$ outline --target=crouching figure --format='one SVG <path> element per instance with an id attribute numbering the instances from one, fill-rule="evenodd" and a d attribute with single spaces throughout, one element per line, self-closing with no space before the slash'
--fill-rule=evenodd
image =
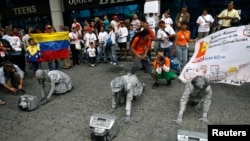
<path id="1" fill-rule="evenodd" d="M 41 104 L 46 104 L 50 98 L 52 94 L 63 94 L 68 92 L 73 88 L 71 80 L 69 76 L 63 72 L 58 70 L 51 70 L 53 71 L 38 69 L 35 74 L 38 81 L 41 86 L 41 90 L 42 96 Z M 46 97 L 45 94 L 45 82 L 49 82 L 51 86 L 49 93 Z"/>
<path id="2" fill-rule="evenodd" d="M 185 90 L 180 100 L 180 108 L 177 120 L 175 120 L 177 124 L 181 125 L 183 122 L 182 118 L 188 102 L 196 105 L 196 110 L 203 108 L 203 112 L 202 116 L 199 120 L 201 121 L 203 125 L 208 123 L 207 114 L 208 113 L 211 102 L 212 94 L 212 90 L 209 81 L 206 77 L 202 76 L 196 76 L 190 81 L 192 82 L 188 82 L 185 87 Z"/>
<path id="3" fill-rule="evenodd" d="M 113 113 L 115 110 L 117 106 L 117 104 L 124 104 L 126 99 L 126 115 L 124 119 L 125 124 L 130 122 L 131 111 L 131 107 L 133 98 L 137 99 L 142 95 L 144 88 L 144 84 L 139 81 L 137 77 L 134 73 L 129 73 L 126 75 L 122 75 L 124 76 L 114 78 L 111 82 L 112 98 L 112 108 L 109 113 Z"/>

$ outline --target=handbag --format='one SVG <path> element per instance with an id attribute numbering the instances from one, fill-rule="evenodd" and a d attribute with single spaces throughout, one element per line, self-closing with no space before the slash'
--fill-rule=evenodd
<path id="1" fill-rule="evenodd" d="M 230 22 L 231 26 L 239 26 L 240 25 L 240 21 L 237 17 L 236 19 L 232 19 Z"/>
<path id="2" fill-rule="evenodd" d="M 81 50 L 81 47 L 80 40 L 76 40 L 75 43 L 75 47 L 77 50 Z"/>

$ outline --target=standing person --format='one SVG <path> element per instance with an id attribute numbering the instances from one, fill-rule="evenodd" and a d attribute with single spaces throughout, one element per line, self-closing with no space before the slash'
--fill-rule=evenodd
<path id="1" fill-rule="evenodd" d="M 207 9 L 203 9 L 202 11 L 202 15 L 198 17 L 198 18 L 196 22 L 197 23 L 199 27 L 198 28 L 198 39 L 200 39 L 208 35 L 210 31 L 210 28 L 212 24 L 214 21 L 213 17 L 209 14 L 208 13 Z"/>
<path id="2" fill-rule="evenodd" d="M 109 23 L 110 25 L 108 18 L 108 16 L 106 14 L 104 17 L 104 20 L 102 21 L 104 26 L 104 30 L 108 32 L 109 30 Z"/>
<path id="3" fill-rule="evenodd" d="M 133 74 L 135 73 L 144 66 L 144 67 L 149 74 L 156 80 L 155 76 L 152 72 L 153 69 L 152 68 L 151 62 L 149 60 L 147 56 L 148 49 L 151 47 L 151 43 L 149 35 L 150 34 L 148 30 L 147 29 L 143 29 L 140 33 L 139 31 L 136 37 L 135 35 L 134 41 L 133 39 L 131 46 L 131 50 L 133 57 L 133 66 L 130 71 L 131 74 Z"/>
<path id="4" fill-rule="evenodd" d="M 133 16 L 132 22 L 131 20 L 131 24 L 133 25 L 133 30 L 135 30 L 136 31 L 139 27 L 140 29 L 140 23 L 141 23 L 139 19 L 138 20 L 138 16 L 139 15 L 135 14 Z"/>
<path id="5" fill-rule="evenodd" d="M 237 19 L 239 20 L 242 18 L 239 16 L 239 12 L 238 11 L 234 9 L 234 5 L 233 1 L 232 1 L 228 3 L 228 5 L 227 9 L 223 10 L 218 16 L 219 19 L 222 20 L 221 27 L 220 29 L 222 30 L 223 29 L 228 28 L 232 26 L 230 22 L 233 20 Z"/>
<path id="6" fill-rule="evenodd" d="M 53 69 L 58 70 L 59 70 L 59 65 L 60 67 L 59 60 L 57 59 L 55 60 L 49 60 L 48 63 L 49 70 L 55 70 Z M 56 32 L 56 29 L 50 25 L 46 25 L 45 33 L 52 33 Z M 53 67 L 53 66 L 53 61 L 55 65 L 55 67 Z"/>
<path id="7" fill-rule="evenodd" d="M 114 29 L 113 25 L 112 27 L 111 25 L 109 28 L 109 35 L 108 35 L 111 39 L 112 40 L 112 44 L 109 50 L 108 50 L 110 53 L 109 52 L 111 61 L 110 64 L 112 65 L 116 65 L 117 64 L 117 60 L 116 47 L 116 35 Z"/>
<path id="8" fill-rule="evenodd" d="M 164 22 L 167 27 L 169 25 L 173 27 L 173 22 L 172 17 L 171 19 L 168 9 L 163 15 L 161 19 L 161 21 L 165 21 Z"/>
<path id="9" fill-rule="evenodd" d="M 183 69 L 186 64 L 188 60 L 188 42 L 192 41 L 196 41 L 197 40 L 190 39 L 190 34 L 191 34 L 188 28 L 188 24 L 187 22 L 183 22 L 182 21 L 180 30 L 176 33 L 176 37 L 174 47 L 174 51 L 177 57 L 177 60 L 180 62 L 181 66 L 181 70 Z"/>
<path id="10" fill-rule="evenodd" d="M 37 70 L 42 68 L 40 60 L 41 56 L 40 49 L 36 44 L 33 38 L 30 38 L 28 41 L 29 45 L 26 50 L 27 50 L 27 53 L 26 54 L 28 62 L 30 62 L 32 66 L 33 70 L 33 79 L 35 79 L 35 73 Z"/>
<path id="11" fill-rule="evenodd" d="M 13 33 L 13 29 L 11 28 L 6 28 L 6 35 L 3 36 L 3 39 L 7 40 L 10 44 L 12 48 L 12 50 L 10 52 L 10 58 L 11 62 L 12 62 L 17 65 L 18 65 L 19 68 L 24 72 L 25 72 L 25 61 L 24 46 L 22 43 L 22 42 L 18 36 L 14 36 Z"/>
<path id="12" fill-rule="evenodd" d="M 126 26 L 125 26 L 123 21 L 120 21 L 120 26 L 118 30 L 118 45 L 120 49 L 120 55 L 119 55 L 120 57 L 118 58 L 122 59 L 123 54 L 124 56 L 125 61 L 127 57 L 127 42 L 128 30 Z"/>
<path id="13" fill-rule="evenodd" d="M 33 28 L 28 28 L 24 30 L 25 35 L 22 37 L 22 43 L 23 41 L 25 52 L 26 50 L 26 49 L 29 45 L 28 39 L 29 40 L 30 39 L 30 35 L 29 35 L 31 30 L 33 30 Z M 30 64 L 26 59 L 27 65 L 28 63 L 30 70 L 32 68 L 32 64 Z"/>
<path id="14" fill-rule="evenodd" d="M 85 49 L 83 50 L 87 51 L 87 50 L 90 46 L 90 42 L 93 42 L 94 46 L 96 46 L 96 42 L 97 40 L 96 36 L 93 32 L 92 28 L 90 26 L 88 29 L 87 27 L 87 32 L 84 36 L 83 38 L 84 42 Z M 89 56 L 87 52 L 86 51 L 84 59 L 85 63 L 88 63 L 89 59 Z"/>
<path id="15" fill-rule="evenodd" d="M 187 11 L 187 6 L 184 5 L 182 8 L 181 12 L 178 13 L 175 19 L 175 29 L 178 30 L 179 30 L 180 26 L 181 28 L 181 23 L 184 22 L 186 22 L 188 24 L 190 20 L 190 15 Z"/>
<path id="16" fill-rule="evenodd" d="M 114 27 L 115 33 L 119 32 L 118 31 L 118 28 L 119 20 L 117 15 L 115 15 L 114 14 L 113 19 L 110 23 L 110 25 Z"/>
<path id="17" fill-rule="evenodd" d="M 166 79 L 167 81 L 167 85 L 171 85 L 171 81 L 177 77 L 175 73 L 170 70 L 170 59 L 167 57 L 165 57 L 162 50 L 158 50 L 156 56 L 157 54 L 156 58 L 153 63 L 154 72 L 156 76 L 156 80 L 153 86 L 154 89 L 158 87 L 159 85 L 159 79 Z"/>
<path id="18" fill-rule="evenodd" d="M 165 26 L 167 25 L 163 22 L 165 21 L 160 21 L 159 25 L 159 29 L 157 33 L 157 40 L 161 42 L 160 43 L 159 49 L 163 51 L 165 57 L 166 55 L 167 57 L 172 58 L 173 56 L 173 40 L 169 40 L 174 37 L 175 37 L 175 33 L 172 27 L 169 25 Z"/>
<path id="19" fill-rule="evenodd" d="M 73 27 L 77 29 L 74 29 L 78 32 L 80 33 L 78 34 L 82 34 L 82 27 L 80 23 L 78 22 L 76 18 L 74 18 L 73 21 L 71 28 L 71 32 L 73 29 Z"/>
<path id="20" fill-rule="evenodd" d="M 129 39 L 128 37 L 129 41 L 130 42 L 131 42 L 133 37 L 134 37 L 136 32 L 137 31 L 133 30 L 133 25 L 131 23 L 129 26 L 128 32 L 129 36 L 128 34 Z"/>
<path id="21" fill-rule="evenodd" d="M 78 57 L 80 49 L 79 51 L 79 48 L 76 47 L 76 45 L 80 46 L 79 33 L 77 28 L 75 27 L 73 27 L 71 32 L 69 34 L 70 45 L 70 49 L 72 53 L 72 57 L 73 65 L 74 66 L 80 65 L 79 61 L 79 57 Z"/>
<path id="22" fill-rule="evenodd" d="M 90 46 L 87 50 L 88 55 L 89 55 L 90 64 L 93 68 L 95 66 L 96 54 L 96 49 L 94 43 L 95 42 L 90 42 Z"/>
<path id="23" fill-rule="evenodd" d="M 67 69 L 71 67 L 71 64 L 70 55 L 66 58 L 64 58 L 64 69 Z M 68 32 L 69 31 L 69 27 L 68 26 L 64 26 L 63 28 L 63 32 L 64 31 Z M 68 51 L 72 50 L 70 48 L 70 44 L 68 50 Z M 70 36 L 69 38 L 69 43 L 70 41 Z M 70 53 L 69 52 L 69 54 L 70 54 Z"/>
<path id="24" fill-rule="evenodd" d="M 155 42 L 154 41 L 155 35 L 156 22 L 155 17 L 153 13 L 149 13 L 149 16 L 146 17 L 146 20 L 148 24 L 148 28 L 153 32 L 153 36 L 154 36 L 152 39 L 153 39 L 151 45 L 151 49 L 154 49 Z"/>
<path id="25" fill-rule="evenodd" d="M 103 26 L 101 26 L 100 31 L 98 37 L 98 41 L 99 43 L 97 47 L 97 51 L 98 53 L 97 58 L 97 62 L 100 63 L 103 55 L 104 64 L 105 63 L 107 62 L 107 56 L 106 43 L 109 36 L 107 32 L 105 31 Z"/>

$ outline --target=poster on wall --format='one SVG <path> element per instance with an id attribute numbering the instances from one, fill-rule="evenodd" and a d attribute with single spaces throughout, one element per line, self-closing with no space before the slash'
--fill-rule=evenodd
<path id="1" fill-rule="evenodd" d="M 195 51 L 191 59 L 183 69 L 179 77 L 180 80 L 185 83 L 189 81 L 197 75 L 201 75 L 206 77 L 213 83 L 224 83 L 233 85 L 237 85 L 239 86 L 247 82 L 250 82 L 250 24 L 245 26 L 235 27 L 228 28 L 214 33 L 209 35 L 202 39 L 198 40 L 195 46 Z"/>

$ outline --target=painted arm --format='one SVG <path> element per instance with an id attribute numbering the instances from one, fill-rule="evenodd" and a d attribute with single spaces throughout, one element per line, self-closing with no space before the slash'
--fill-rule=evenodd
<path id="1" fill-rule="evenodd" d="M 210 86 L 208 86 L 205 91 L 205 93 L 203 105 L 203 111 L 202 118 L 198 119 L 204 124 L 207 124 L 209 122 L 207 118 L 207 114 L 209 110 L 211 103 L 212 94 L 212 90 Z"/>
<path id="2" fill-rule="evenodd" d="M 186 86 L 185 90 L 182 97 L 181 96 L 180 105 L 180 109 L 179 111 L 177 120 L 175 120 L 177 124 L 181 125 L 183 123 L 183 119 L 182 121 L 183 114 L 186 108 L 187 103 L 189 99 L 189 97 L 193 90 L 193 87 L 191 83 L 188 83 Z"/>

